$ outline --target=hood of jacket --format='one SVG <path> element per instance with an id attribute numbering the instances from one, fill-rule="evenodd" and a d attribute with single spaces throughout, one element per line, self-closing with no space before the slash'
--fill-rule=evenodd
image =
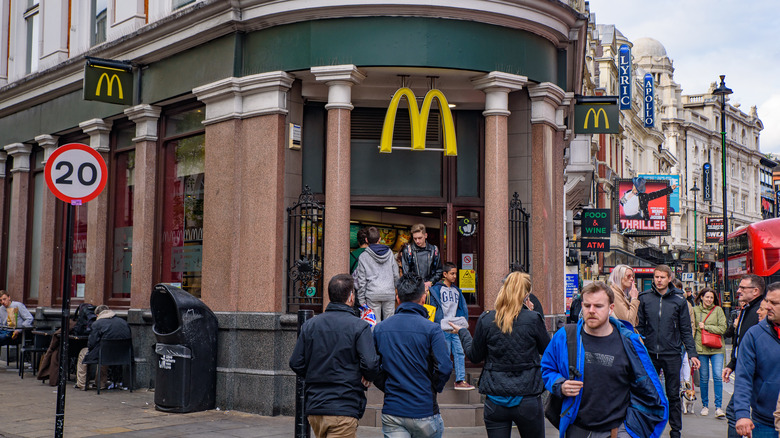
<path id="1" fill-rule="evenodd" d="M 116 316 L 115 312 L 111 310 L 105 310 L 99 314 L 96 319 L 98 320 L 103 319 L 107 319 L 112 318 Z"/>
<path id="2" fill-rule="evenodd" d="M 381 244 L 370 244 L 368 248 L 363 252 L 370 255 L 374 259 L 378 262 L 384 262 L 389 259 L 393 258 L 393 254 L 389 247 L 385 245 Z"/>

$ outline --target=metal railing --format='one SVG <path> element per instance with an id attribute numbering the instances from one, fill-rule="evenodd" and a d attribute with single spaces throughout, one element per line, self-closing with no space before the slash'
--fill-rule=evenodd
<path id="1" fill-rule="evenodd" d="M 287 271 L 288 276 L 286 298 L 288 313 L 294 313 L 302 309 L 308 309 L 318 313 L 322 312 L 323 298 L 323 260 L 324 218 L 325 211 L 324 206 L 315 199 L 309 187 L 305 186 L 296 204 L 288 208 Z"/>
<path id="2" fill-rule="evenodd" d="M 509 205 L 509 265 L 510 271 L 519 271 L 530 273 L 530 214 L 523 208 L 522 203 L 517 192 L 515 191 Z"/>

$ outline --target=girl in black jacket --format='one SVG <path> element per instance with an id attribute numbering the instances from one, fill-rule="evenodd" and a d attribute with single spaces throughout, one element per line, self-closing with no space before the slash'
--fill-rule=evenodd
<path id="1" fill-rule="evenodd" d="M 529 309 L 528 297 L 531 288 L 530 275 L 514 271 L 505 280 L 499 292 L 495 305 L 496 309 L 483 313 L 477 323 L 473 340 L 467 329 L 460 329 L 458 333 L 465 353 L 472 363 L 485 362 L 479 382 L 479 392 L 485 394 L 484 420 L 488 438 L 510 437 L 513 421 L 517 427 L 522 438 L 544 437 L 544 414 L 540 395 L 544 390 L 540 366 L 540 358 L 550 341 L 544 322 L 540 314 Z"/>

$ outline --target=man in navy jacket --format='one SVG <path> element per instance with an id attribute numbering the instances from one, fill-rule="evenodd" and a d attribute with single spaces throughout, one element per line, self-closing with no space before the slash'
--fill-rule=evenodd
<path id="1" fill-rule="evenodd" d="M 340 436 L 355 436 L 359 420 L 363 415 L 366 405 L 365 382 L 373 381 L 379 372 L 379 362 L 369 324 L 357 317 L 352 306 L 356 298 L 352 275 L 338 274 L 331 279 L 328 286 L 330 302 L 324 313 L 313 318 L 304 324 L 289 362 L 289 367 L 306 381 L 306 393 L 305 412 L 317 438 L 334 434 Z"/>
<path id="2" fill-rule="evenodd" d="M 767 304 L 767 317 L 747 331 L 740 344 L 737 359 L 735 389 L 733 397 L 736 417 L 736 431 L 738 435 L 759 438 L 771 437 L 777 438 L 778 434 L 773 425 L 773 415 L 780 391 L 780 323 L 780 282 L 769 284 L 765 300 Z"/>
<path id="3" fill-rule="evenodd" d="M 385 393 L 382 414 L 382 432 L 387 436 L 395 432 L 404 432 L 417 437 L 440 438 L 443 434 L 444 427 L 435 394 L 442 391 L 452 372 L 452 364 L 441 327 L 427 319 L 427 311 L 422 305 L 425 301 L 425 285 L 421 279 L 413 275 L 406 275 L 397 283 L 397 298 L 399 304 L 395 314 L 375 327 L 374 336 L 377 350 L 381 356 L 382 374 L 375 382 L 376 386 Z"/>

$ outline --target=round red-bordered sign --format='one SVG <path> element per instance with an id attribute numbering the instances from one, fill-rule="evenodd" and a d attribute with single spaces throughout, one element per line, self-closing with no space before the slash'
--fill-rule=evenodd
<path id="1" fill-rule="evenodd" d="M 77 205 L 91 201 L 101 193 L 107 182 L 107 166 L 101 155 L 87 144 L 71 143 L 57 148 L 47 160 L 44 173 L 46 182 L 49 188 L 56 197 L 65 202 Z"/>

